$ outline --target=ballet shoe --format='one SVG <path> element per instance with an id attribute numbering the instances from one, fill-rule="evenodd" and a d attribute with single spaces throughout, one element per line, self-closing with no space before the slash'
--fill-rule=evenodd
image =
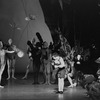
<path id="1" fill-rule="evenodd" d="M 59 94 L 63 94 L 63 91 L 58 91 L 55 93 Z"/>
<path id="2" fill-rule="evenodd" d="M 9 77 L 6 79 L 9 80 L 11 78 Z"/>
<path id="3" fill-rule="evenodd" d="M 18 79 L 16 77 L 12 76 L 13 79 Z"/>
<path id="4" fill-rule="evenodd" d="M 27 77 L 23 77 L 22 79 L 27 79 Z"/>

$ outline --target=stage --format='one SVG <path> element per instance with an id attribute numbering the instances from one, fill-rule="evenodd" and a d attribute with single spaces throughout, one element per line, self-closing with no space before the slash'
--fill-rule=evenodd
<path id="1" fill-rule="evenodd" d="M 23 77 L 20 75 L 18 75 L 16 80 L 12 79 L 11 79 L 7 81 L 6 82 L 6 83 L 3 89 L 0 88 L 0 100 L 89 100 L 88 96 L 86 94 L 86 90 L 79 86 L 72 88 L 68 88 L 68 85 L 67 87 L 65 83 L 65 87 L 64 92 L 63 94 L 56 94 L 56 92 L 55 92 L 57 89 L 57 84 L 53 84 L 49 85 L 41 84 L 35 85 L 31 84 L 33 83 L 32 75 L 31 77 L 27 77 L 29 78 L 24 80 L 20 79 Z"/>

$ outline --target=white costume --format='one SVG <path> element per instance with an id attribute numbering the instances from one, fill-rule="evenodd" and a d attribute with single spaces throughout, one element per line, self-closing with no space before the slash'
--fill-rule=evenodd
<path id="1" fill-rule="evenodd" d="M 9 53 L 13 53 L 15 51 L 10 51 L 10 52 L 3 49 L 0 49 L 0 82 L 1 84 L 2 75 L 5 68 L 6 61 L 5 60 L 5 56 L 6 52 Z M 4 87 L 0 85 L 1 89 L 2 88 Z"/>

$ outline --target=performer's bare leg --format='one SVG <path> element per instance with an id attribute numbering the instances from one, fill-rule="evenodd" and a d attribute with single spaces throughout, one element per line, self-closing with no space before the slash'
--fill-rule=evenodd
<path id="1" fill-rule="evenodd" d="M 44 65 L 45 68 L 44 73 L 45 84 L 48 85 L 48 78 L 47 67 L 46 69 L 47 65 Z"/>
<path id="2" fill-rule="evenodd" d="M 10 78 L 11 68 L 10 70 L 11 64 L 11 62 L 8 58 L 7 61 L 8 71 L 7 69 L 8 73 L 8 77 L 7 80 L 11 79 Z"/>
<path id="3" fill-rule="evenodd" d="M 16 79 L 15 74 L 15 59 L 13 59 L 12 62 L 12 78 L 15 79 Z"/>
<path id="4" fill-rule="evenodd" d="M 52 84 L 50 82 L 50 73 L 48 73 L 47 76 L 47 81 L 48 85 Z"/>
<path id="5" fill-rule="evenodd" d="M 42 63 L 43 71 L 43 77 L 44 81 L 43 84 L 47 84 L 46 81 L 46 71 L 44 63 Z"/>
<path id="6" fill-rule="evenodd" d="M 47 65 L 47 82 L 49 86 L 51 83 L 51 76 L 50 78 L 51 74 L 51 65 L 50 60 Z"/>
<path id="7" fill-rule="evenodd" d="M 2 75 L 5 68 L 5 64 L 2 64 L 0 70 L 0 82 L 1 84 Z M 4 88 L 5 87 L 0 85 L 0 88 Z"/>
<path id="8" fill-rule="evenodd" d="M 73 87 L 73 83 L 71 78 L 69 73 L 68 75 L 68 80 L 70 84 L 69 88 L 70 87 Z"/>
<path id="9" fill-rule="evenodd" d="M 47 74 L 45 74 L 46 80 L 45 84 L 47 85 L 48 83 L 48 78 Z"/>
<path id="10" fill-rule="evenodd" d="M 50 74 L 46 73 L 44 73 L 45 80 L 45 84 L 48 85 L 52 84 L 50 82 Z"/>
<path id="11" fill-rule="evenodd" d="M 27 79 L 28 73 L 29 73 L 29 69 L 30 65 L 27 65 L 27 67 L 25 75 L 22 79 Z"/>
<path id="12" fill-rule="evenodd" d="M 47 76 L 45 72 L 43 74 L 44 80 L 44 84 L 47 84 Z"/>
<path id="13" fill-rule="evenodd" d="M 27 78 L 29 71 L 30 67 L 32 64 L 32 60 L 30 60 L 28 65 L 27 66 L 26 72 L 24 77 L 21 79 L 27 79 Z"/>
<path id="14" fill-rule="evenodd" d="M 63 93 L 64 85 L 64 78 L 58 78 L 58 91 Z"/>

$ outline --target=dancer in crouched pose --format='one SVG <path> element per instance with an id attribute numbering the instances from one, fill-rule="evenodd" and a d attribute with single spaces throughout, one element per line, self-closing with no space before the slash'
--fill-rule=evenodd
<path id="1" fill-rule="evenodd" d="M 74 59 L 74 52 L 75 52 L 73 48 L 72 48 L 71 52 L 68 54 L 69 55 L 65 57 L 65 61 L 67 66 L 66 71 L 67 69 L 66 73 L 65 78 L 67 78 L 70 84 L 71 85 L 67 87 L 73 87 L 77 85 L 76 80 L 74 81 L 76 82 L 73 82 L 73 78 L 75 78 L 75 72 L 74 63 L 75 63 L 73 59 Z"/>
<path id="2" fill-rule="evenodd" d="M 0 84 L 1 84 L 2 75 L 5 68 L 6 63 L 5 54 L 8 53 L 14 53 L 16 51 L 9 51 L 4 49 L 3 47 L 3 43 L 0 39 Z M 0 89 L 1 88 L 5 88 L 4 87 L 0 85 Z"/>
<path id="3" fill-rule="evenodd" d="M 73 87 L 77 85 L 77 83 L 75 81 L 74 83 L 72 78 L 74 75 L 74 70 L 75 72 L 74 65 L 74 61 L 69 61 L 70 63 L 70 68 L 69 69 L 66 77 L 67 77 L 70 84 L 71 85 L 67 87 Z"/>
<path id="4" fill-rule="evenodd" d="M 52 65 L 54 66 L 54 70 L 52 75 L 54 79 L 55 78 L 57 73 L 58 79 L 58 89 L 57 93 L 58 93 L 62 94 L 64 89 L 64 82 L 66 71 L 66 66 L 63 58 L 56 53 L 54 53 L 53 56 Z"/>

